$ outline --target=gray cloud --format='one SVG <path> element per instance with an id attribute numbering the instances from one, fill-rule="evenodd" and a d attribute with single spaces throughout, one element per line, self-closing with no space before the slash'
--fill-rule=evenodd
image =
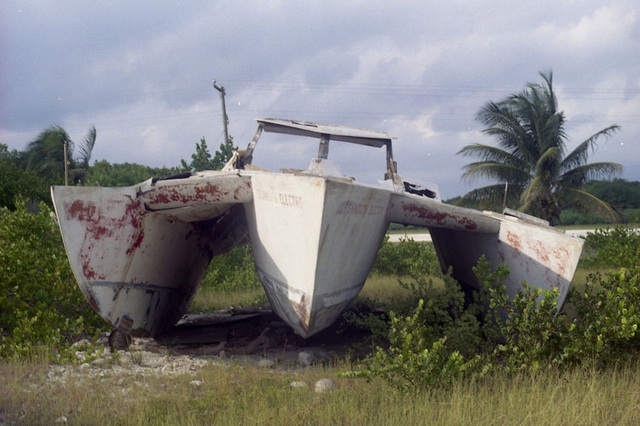
<path id="1" fill-rule="evenodd" d="M 591 0 L 470 3 L 462 0 L 433 4 L 417 1 L 381 5 L 363 1 L 294 2 L 222 1 L 108 2 L 90 3 L 16 0 L 1 5 L 0 141 L 20 150 L 46 126 L 61 123 L 75 139 L 81 139 L 92 124 L 99 134 L 93 158 L 117 162 L 131 161 L 153 165 L 178 165 L 180 158 L 188 158 L 196 142 L 204 135 L 214 149 L 222 140 L 219 97 L 210 84 L 214 77 L 227 88 L 231 132 L 238 144 L 244 146 L 252 136 L 255 117 L 295 118 L 384 130 L 398 138 L 395 153 L 402 172 L 440 185 L 445 197 L 461 194 L 473 186 L 460 180 L 461 168 L 468 160 L 454 155 L 465 144 L 486 140 L 474 116 L 482 104 L 520 90 L 527 82 L 539 81 L 538 72 L 553 69 L 560 105 L 567 115 L 572 145 L 614 122 L 624 130 L 600 146 L 592 160 L 621 162 L 625 167 L 624 178 L 640 180 L 640 66 L 640 6 L 633 0 L 602 2 Z M 345 151 L 344 156 L 355 157 L 342 166 L 372 181 L 382 173 L 371 170 L 378 154 Z M 271 159 L 280 154 L 306 163 L 308 159 L 291 148 L 284 154 L 276 143 L 259 147 Z"/>

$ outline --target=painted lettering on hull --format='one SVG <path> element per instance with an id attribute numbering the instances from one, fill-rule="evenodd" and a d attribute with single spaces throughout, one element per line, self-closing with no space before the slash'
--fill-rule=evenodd
<path id="1" fill-rule="evenodd" d="M 291 207 L 298 208 L 303 208 L 303 198 L 298 195 L 288 193 L 267 191 L 259 189 L 255 189 L 254 195 L 256 199 L 270 202 L 274 204 Z"/>
<path id="2" fill-rule="evenodd" d="M 383 214 L 385 210 L 384 206 L 380 205 L 373 205 L 348 201 L 340 203 L 337 209 L 336 213 L 343 215 L 368 216 L 377 216 Z"/>

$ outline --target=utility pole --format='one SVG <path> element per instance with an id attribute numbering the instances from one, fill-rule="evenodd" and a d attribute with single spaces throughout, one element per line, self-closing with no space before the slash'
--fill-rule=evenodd
<path id="1" fill-rule="evenodd" d="M 68 141 L 66 140 L 64 141 L 63 150 L 64 171 L 64 186 L 68 186 Z"/>
<path id="2" fill-rule="evenodd" d="M 213 86 L 216 90 L 220 92 L 222 106 L 223 122 L 225 138 L 225 144 L 229 145 L 228 126 L 229 120 L 226 111 L 225 96 L 226 92 L 224 87 L 216 83 L 216 80 L 213 80 Z"/>

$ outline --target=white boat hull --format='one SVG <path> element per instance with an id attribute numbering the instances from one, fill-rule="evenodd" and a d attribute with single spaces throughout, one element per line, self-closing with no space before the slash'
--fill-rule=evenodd
<path id="1" fill-rule="evenodd" d="M 386 210 L 391 194 L 387 191 L 324 177 L 288 174 L 260 174 L 252 176 L 254 200 L 246 209 L 256 268 L 274 310 L 294 328 L 297 333 L 305 338 L 331 325 L 363 287 L 388 226 Z"/>
<path id="2" fill-rule="evenodd" d="M 211 182 L 201 180 L 199 186 L 185 180 L 181 184 L 158 182 L 148 198 L 140 192 L 145 190 L 145 184 L 124 188 L 52 187 L 52 195 L 66 250 L 74 274 L 82 292 L 92 307 L 107 321 L 122 332 L 135 336 L 154 336 L 173 326 L 186 311 L 213 255 L 225 252 L 247 238 L 243 214 L 225 214 L 243 208 L 232 203 L 213 203 L 219 197 L 212 189 Z M 225 178 L 213 179 L 220 188 L 228 187 L 232 195 L 234 190 L 243 187 L 244 180 L 225 182 Z M 235 194 L 242 202 L 248 193 L 247 187 Z M 191 220 L 202 216 L 209 216 L 207 220 Z"/>

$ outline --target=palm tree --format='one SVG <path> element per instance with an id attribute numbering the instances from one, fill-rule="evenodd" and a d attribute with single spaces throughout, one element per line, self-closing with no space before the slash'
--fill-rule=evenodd
<path id="1" fill-rule="evenodd" d="M 26 152 L 27 164 L 27 168 L 33 170 L 48 180 L 56 182 L 61 182 L 64 174 L 64 160 L 65 156 L 64 151 L 66 146 L 68 158 L 70 158 L 73 148 L 73 143 L 65 129 L 60 126 L 51 126 L 40 133 L 37 138 L 28 144 Z"/>
<path id="2" fill-rule="evenodd" d="M 80 144 L 80 157 L 74 160 L 73 153 L 75 145 L 64 128 L 60 126 L 51 126 L 39 134 L 37 138 L 29 143 L 26 150 L 27 168 L 35 171 L 50 182 L 59 183 L 63 181 L 65 170 L 65 145 L 67 152 L 67 165 L 71 172 L 73 183 L 84 183 L 84 178 L 96 140 L 96 130 L 93 126 Z"/>
<path id="3" fill-rule="evenodd" d="M 499 102 L 487 102 L 475 117 L 486 126 L 482 132 L 497 138 L 498 147 L 481 144 L 468 145 L 459 151 L 460 155 L 477 157 L 481 160 L 464 166 L 463 179 L 482 177 L 499 182 L 473 190 L 462 197 L 461 204 L 495 208 L 505 203 L 523 212 L 537 216 L 552 222 L 557 220 L 562 209 L 569 207 L 601 214 L 613 221 L 617 215 L 614 209 L 605 202 L 581 189 L 582 185 L 589 180 L 608 178 L 622 170 L 622 165 L 611 162 L 587 163 L 589 153 L 595 149 L 599 138 L 609 136 L 621 128 L 615 124 L 599 131 L 582 142 L 570 153 L 566 153 L 567 136 L 564 129 L 565 120 L 564 113 L 559 110 L 552 84 L 552 72 L 539 74 L 545 82 L 541 84 L 529 83 L 522 92 L 514 94 Z"/>
<path id="4" fill-rule="evenodd" d="M 71 171 L 72 177 L 74 184 L 85 184 L 87 170 L 90 166 L 90 161 L 93 149 L 96 141 L 97 133 L 95 126 L 92 126 L 87 135 L 82 141 L 79 146 L 80 156 L 72 162 L 74 167 Z"/>

